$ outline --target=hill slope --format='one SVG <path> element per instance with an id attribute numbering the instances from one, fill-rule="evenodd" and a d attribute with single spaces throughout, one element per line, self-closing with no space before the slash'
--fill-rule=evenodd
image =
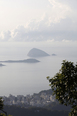
<path id="1" fill-rule="evenodd" d="M 22 107 L 12 106 L 6 106 L 5 105 L 4 110 L 8 112 L 7 113 L 12 115 L 15 116 L 68 116 L 69 111 L 62 111 L 52 110 L 54 111 L 50 110 L 44 108 L 41 108 L 37 107 L 39 108 L 34 107 L 28 108 L 22 108 L 24 107 L 20 108 Z"/>

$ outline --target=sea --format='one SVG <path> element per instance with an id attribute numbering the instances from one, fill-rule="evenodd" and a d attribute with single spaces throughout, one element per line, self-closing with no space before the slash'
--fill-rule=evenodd
<path id="1" fill-rule="evenodd" d="M 30 58 L 30 57 L 27 56 L 28 52 L 34 47 L 42 50 L 49 54 L 50 54 L 50 56 L 44 57 L 37 57 L 36 59 L 40 61 L 41 62 L 35 63 L 1 63 L 6 66 L 1 66 L 0 69 L 0 96 L 9 96 L 11 94 L 15 96 L 19 95 L 23 95 L 25 96 L 30 94 L 31 95 L 35 93 L 37 93 L 43 90 L 46 90 L 52 88 L 49 85 L 49 83 L 46 77 L 49 76 L 52 78 L 58 72 L 61 67 L 61 64 L 63 60 L 66 60 L 74 62 L 76 65 L 77 59 L 77 47 L 67 46 L 48 46 L 38 45 L 38 46 L 22 44 L 23 45 L 19 44 L 2 44 L 0 47 L 0 61 L 11 60 L 22 60 Z M 53 54 L 57 54 L 55 56 L 51 55 Z"/>

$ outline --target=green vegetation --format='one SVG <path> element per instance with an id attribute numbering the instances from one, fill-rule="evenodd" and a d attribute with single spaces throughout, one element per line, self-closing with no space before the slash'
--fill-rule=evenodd
<path id="1" fill-rule="evenodd" d="M 6 116 L 5 114 L 1 113 L 0 116 Z M 13 115 L 9 115 L 7 116 L 12 116 Z"/>
<path id="2" fill-rule="evenodd" d="M 7 111 L 6 113 L 3 109 L 4 104 L 3 103 L 2 96 L 0 99 L 0 111 L 2 111 L 2 113 L 0 113 L 0 116 L 7 116 L 7 115 Z M 13 115 L 8 115 L 8 116 L 12 116 Z"/>
<path id="3" fill-rule="evenodd" d="M 68 116 L 69 112 L 70 111 L 64 111 L 60 110 L 62 111 L 54 110 L 49 110 L 45 108 L 36 107 L 32 107 L 26 108 L 18 106 L 12 106 L 14 105 L 10 106 L 5 106 L 4 109 L 8 112 L 10 112 L 8 113 L 14 116 Z"/>
<path id="4" fill-rule="evenodd" d="M 52 78 L 48 77 L 47 76 L 48 81 L 49 79 L 50 85 L 53 91 L 53 96 L 54 94 L 57 100 L 58 98 L 58 101 L 62 104 L 63 104 L 67 106 L 67 105 L 71 105 L 72 106 L 72 110 L 70 114 L 68 115 L 71 116 L 77 116 L 77 63 L 75 66 L 73 62 L 69 62 L 65 60 L 64 60 L 62 64 L 62 66 L 58 73 Z"/>
<path id="5" fill-rule="evenodd" d="M 0 99 L 0 110 L 4 109 L 3 108 L 3 101 L 1 97 Z"/>
<path id="6" fill-rule="evenodd" d="M 1 97 L 0 99 L 0 110 L 4 109 L 3 108 L 3 101 Z M 4 116 L 1 114 L 0 112 L 0 116 Z"/>

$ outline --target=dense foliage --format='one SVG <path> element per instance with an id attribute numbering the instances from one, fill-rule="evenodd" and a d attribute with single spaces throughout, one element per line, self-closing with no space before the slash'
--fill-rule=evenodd
<path id="1" fill-rule="evenodd" d="M 1 113 L 0 116 L 6 116 L 5 114 Z M 12 116 L 13 115 L 9 115 L 7 116 Z"/>
<path id="2" fill-rule="evenodd" d="M 0 99 L 0 110 L 4 109 L 3 108 L 3 101 L 1 97 Z"/>
<path id="3" fill-rule="evenodd" d="M 19 107 L 15 106 L 11 105 L 13 106 L 5 106 L 4 108 L 8 113 L 9 111 L 9 115 L 10 114 L 13 116 L 68 116 L 69 112 L 70 111 L 64 111 L 60 110 L 62 111 L 54 110 L 49 110 L 44 108 L 36 107 L 25 108 L 18 106 Z"/>
<path id="4" fill-rule="evenodd" d="M 69 62 L 64 60 L 62 64 L 62 66 L 58 73 L 52 78 L 48 77 L 46 78 L 49 80 L 51 88 L 52 88 L 53 92 L 53 93 L 61 104 L 63 104 L 67 106 L 67 105 L 71 105 L 73 109 L 72 110 L 70 114 L 72 116 L 77 116 L 77 63 L 75 66 L 73 62 Z"/>
<path id="5" fill-rule="evenodd" d="M 4 109 L 3 108 L 3 101 L 1 97 L 0 99 L 0 110 Z M 0 112 L 0 116 L 4 116 L 1 114 Z"/>
<path id="6" fill-rule="evenodd" d="M 7 116 L 7 114 L 7 112 L 2 109 L 4 109 L 3 105 L 4 107 L 2 96 L 0 99 L 0 116 Z M 8 116 L 12 116 L 13 115 L 8 115 Z"/>

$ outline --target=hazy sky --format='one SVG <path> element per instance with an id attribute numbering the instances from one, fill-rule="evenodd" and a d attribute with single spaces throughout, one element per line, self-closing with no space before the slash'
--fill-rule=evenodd
<path id="1" fill-rule="evenodd" d="M 44 41 L 46 42 L 59 41 L 65 42 L 74 41 L 76 44 L 77 40 L 77 0 L 0 0 L 0 42 L 6 42 L 4 41 L 10 42 L 8 41 L 14 42 L 12 41 L 23 42 L 33 42 Z"/>

